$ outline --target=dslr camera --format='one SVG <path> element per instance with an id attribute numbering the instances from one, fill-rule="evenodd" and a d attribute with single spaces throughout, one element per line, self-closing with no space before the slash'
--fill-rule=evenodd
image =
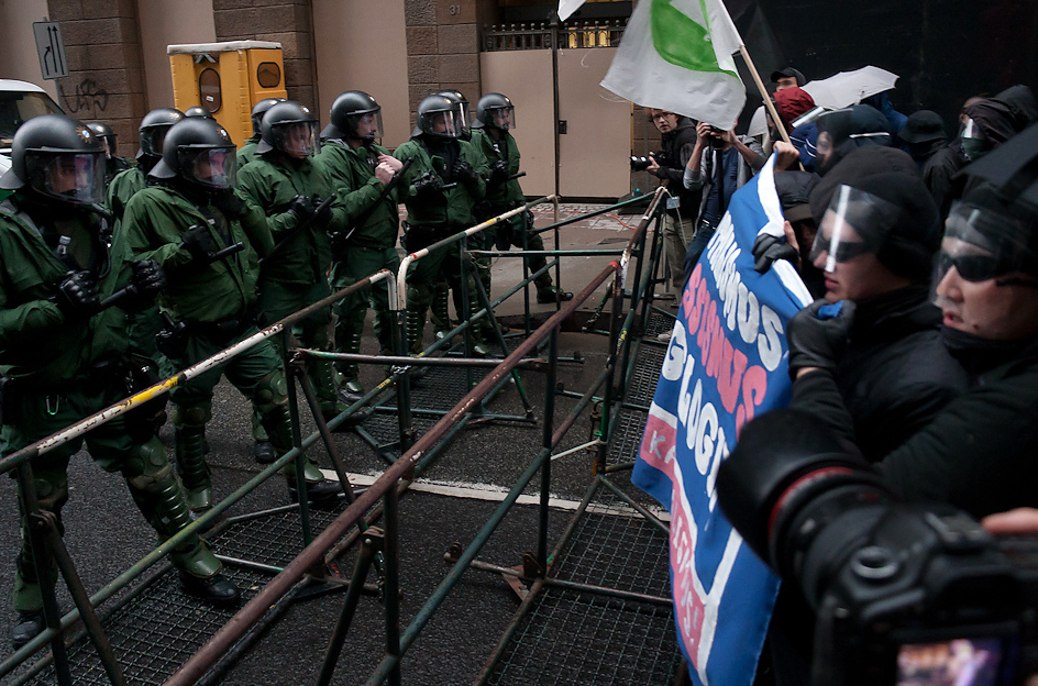
<path id="1" fill-rule="evenodd" d="M 646 170 L 651 164 L 652 160 L 646 156 L 635 156 L 633 154 L 630 158 L 630 165 L 632 173 Z M 652 153 L 652 155 L 660 166 L 669 166 L 667 163 L 667 157 L 663 151 L 657 151 Z"/>
<path id="2" fill-rule="evenodd" d="M 1038 536 L 994 538 L 967 514 L 946 504 L 909 504 L 896 502 L 869 463 L 847 453 L 818 418 L 796 410 L 780 410 L 763 415 L 742 429 L 737 447 L 720 467 L 717 480 L 718 499 L 725 515 L 751 548 L 787 583 L 796 584 L 815 613 L 812 683 L 816 686 L 899 685 L 998 686 L 1020 684 L 1038 671 Z"/>

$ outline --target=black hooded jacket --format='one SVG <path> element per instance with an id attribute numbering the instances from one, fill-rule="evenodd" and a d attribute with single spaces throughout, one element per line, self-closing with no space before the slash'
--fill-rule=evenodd
<path id="1" fill-rule="evenodd" d="M 684 171 L 695 147 L 697 139 L 696 127 L 692 120 L 686 117 L 679 117 L 677 127 L 672 131 L 662 134 L 662 144 L 663 160 L 658 160 L 660 167 L 655 173 L 657 177 L 665 181 L 665 186 L 669 192 L 680 198 L 680 206 L 679 210 L 681 218 L 695 220 L 700 207 L 702 190 L 692 191 L 685 188 L 683 182 Z"/>
<path id="2" fill-rule="evenodd" d="M 928 286 L 916 285 L 881 296 L 858 306 L 848 346 L 839 364 L 836 375 L 836 385 L 853 422 L 853 432 L 857 445 L 868 460 L 879 461 L 932 421 L 942 408 L 967 389 L 967 374 L 942 343 L 940 331 L 941 313 L 929 300 Z M 803 384 L 812 377 L 808 375 L 794 384 L 793 406 L 815 412 L 809 384 Z"/>

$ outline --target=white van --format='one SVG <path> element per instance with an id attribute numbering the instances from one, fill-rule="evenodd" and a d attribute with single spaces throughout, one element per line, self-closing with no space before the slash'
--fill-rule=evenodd
<path id="1" fill-rule="evenodd" d="M 43 114 L 55 113 L 63 114 L 61 107 L 55 103 L 44 89 L 29 82 L 10 79 L 0 79 L 0 174 L 5 173 L 11 164 L 9 155 L 15 132 L 24 121 Z"/>

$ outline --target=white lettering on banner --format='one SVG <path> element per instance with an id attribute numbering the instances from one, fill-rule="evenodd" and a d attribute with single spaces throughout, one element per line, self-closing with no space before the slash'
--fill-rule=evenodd
<path id="1" fill-rule="evenodd" d="M 730 215 L 726 214 L 706 252 L 708 262 L 718 288 L 718 296 L 722 304 L 722 319 L 729 331 L 737 331 L 744 342 L 751 344 L 756 340 L 762 364 L 769 373 L 775 371 L 782 359 L 781 336 L 785 333 L 778 315 L 768 305 L 761 305 L 756 295 L 743 284 L 735 262 L 741 251 L 736 243 L 734 227 Z"/>

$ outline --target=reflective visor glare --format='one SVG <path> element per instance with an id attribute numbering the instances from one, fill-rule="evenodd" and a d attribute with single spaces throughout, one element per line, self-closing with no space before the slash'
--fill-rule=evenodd
<path id="1" fill-rule="evenodd" d="M 103 202 L 104 178 L 104 153 L 64 154 L 53 157 L 45 164 L 44 171 L 45 176 L 43 189 L 46 194 L 59 198 L 86 204 Z"/>
<path id="2" fill-rule="evenodd" d="M 381 138 L 382 134 L 382 120 L 380 111 L 376 111 L 358 115 L 352 118 L 352 134 L 361 139 L 368 139 Z"/>
<path id="3" fill-rule="evenodd" d="M 237 163 L 233 148 L 213 148 L 197 151 L 192 151 L 187 154 L 194 156 L 191 167 L 194 179 L 204 185 L 218 189 L 232 188 L 235 184 Z"/>
<path id="4" fill-rule="evenodd" d="M 316 124 L 312 122 L 297 122 L 276 126 L 275 131 L 276 148 L 291 156 L 301 157 L 316 154 L 317 149 Z"/>
<path id="5" fill-rule="evenodd" d="M 504 130 L 514 129 L 516 125 L 515 121 L 514 108 L 507 108 L 495 109 L 490 111 L 493 125 Z"/>

